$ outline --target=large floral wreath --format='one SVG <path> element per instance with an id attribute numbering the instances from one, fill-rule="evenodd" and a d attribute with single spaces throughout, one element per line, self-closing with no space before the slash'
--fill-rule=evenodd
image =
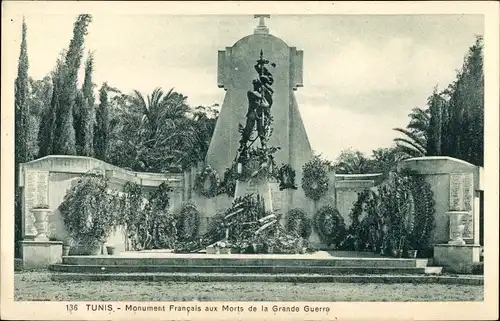
<path id="1" fill-rule="evenodd" d="M 212 197 L 216 196 L 218 191 L 220 180 L 218 173 L 213 169 L 208 164 L 197 176 L 195 181 L 194 188 L 198 193 L 206 197 Z"/>
<path id="2" fill-rule="evenodd" d="M 312 231 L 311 220 L 302 209 L 298 208 L 292 208 L 287 214 L 286 218 L 285 227 L 288 232 L 294 233 L 302 237 L 307 239 L 310 235 Z"/>
<path id="3" fill-rule="evenodd" d="M 340 214 L 337 209 L 330 205 L 325 205 L 319 209 L 316 213 L 314 217 L 314 226 L 316 231 L 317 231 L 321 241 L 328 246 L 332 245 L 337 246 L 341 243 L 344 238 L 346 232 L 344 219 Z"/>
<path id="4" fill-rule="evenodd" d="M 316 201 L 323 197 L 328 190 L 329 187 L 328 170 L 326 163 L 317 156 L 315 156 L 312 160 L 305 164 L 304 164 L 303 168 L 302 187 L 306 196 Z"/>

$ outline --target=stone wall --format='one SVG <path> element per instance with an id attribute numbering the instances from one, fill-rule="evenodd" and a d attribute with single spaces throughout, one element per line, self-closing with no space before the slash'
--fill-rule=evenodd
<path id="1" fill-rule="evenodd" d="M 373 174 L 335 174 L 335 189 L 334 191 L 336 200 L 335 205 L 337 209 L 344 219 L 347 226 L 351 224 L 350 212 L 358 198 L 358 194 L 367 189 L 377 186 L 381 182 L 382 174 L 378 173 Z"/>
<path id="2" fill-rule="evenodd" d="M 173 189 L 171 197 L 171 210 L 175 210 L 183 201 L 187 199 L 187 195 L 184 184 L 184 174 L 169 174 L 143 173 L 125 170 L 102 161 L 90 157 L 59 155 L 50 155 L 24 164 L 20 164 L 19 181 L 22 188 L 23 209 L 22 222 L 23 239 L 28 240 L 34 238 L 36 231 L 33 226 L 33 218 L 29 208 L 42 203 L 47 203 L 53 214 L 49 218 L 49 237 L 64 241 L 67 234 L 59 209 L 58 209 L 73 181 L 90 170 L 98 169 L 104 172 L 109 181 L 109 188 L 123 192 L 124 183 L 131 182 L 136 183 L 143 187 L 146 193 L 152 191 L 163 182 L 167 182 Z M 108 238 L 108 243 L 116 245 L 118 249 L 125 249 L 127 243 L 123 232 L 120 228 Z"/>
<path id="3" fill-rule="evenodd" d="M 454 158 L 443 156 L 435 156 L 431 157 L 422 157 L 409 159 L 404 161 L 399 164 L 399 169 L 408 169 L 413 170 L 424 176 L 426 181 L 430 184 L 431 189 L 434 194 L 435 208 L 435 221 L 436 223 L 433 235 L 433 244 L 447 243 L 450 239 L 450 227 L 449 229 L 450 215 L 454 212 L 465 212 L 463 222 L 465 226 L 464 239 L 468 244 L 479 244 L 479 193 L 482 189 L 481 178 L 481 168 L 467 162 Z"/>
<path id="4" fill-rule="evenodd" d="M 20 185 L 23 189 L 23 239 L 32 239 L 36 233 L 33 224 L 32 216 L 29 210 L 32 206 L 42 203 L 47 203 L 52 211 L 52 215 L 49 219 L 49 236 L 62 241 L 68 236 L 58 207 L 62 202 L 73 181 L 90 170 L 97 169 L 102 170 L 108 179 L 110 189 L 121 191 L 127 182 L 133 182 L 139 184 L 146 193 L 150 192 L 163 182 L 167 182 L 173 189 L 171 196 L 171 210 L 175 211 L 183 201 L 191 199 L 198 207 L 203 216 L 201 220 L 200 233 L 205 232 L 210 219 L 217 213 L 225 210 L 232 205 L 233 198 L 224 194 L 213 198 L 207 198 L 196 194 L 193 189 L 195 178 L 202 165 L 183 174 L 172 174 L 144 173 L 125 170 L 94 158 L 78 156 L 66 156 L 52 155 L 20 165 Z M 329 204 L 337 208 L 347 224 L 351 224 L 349 216 L 353 204 L 357 199 L 358 192 L 376 185 L 381 174 L 355 175 L 345 175 L 330 173 L 330 189 L 325 197 L 316 203 L 316 208 Z M 315 210 L 307 203 L 302 206 L 289 203 L 288 191 L 279 191 L 275 183 L 271 188 L 274 201 L 274 208 L 285 214 L 293 207 L 302 208 L 312 218 Z M 128 244 L 123 230 L 119 228 L 110 236 L 107 243 L 116 245 L 119 250 L 128 249 Z M 295 181 L 301 191 L 300 181 Z M 316 240 L 317 236 L 313 233 L 311 238 Z"/>

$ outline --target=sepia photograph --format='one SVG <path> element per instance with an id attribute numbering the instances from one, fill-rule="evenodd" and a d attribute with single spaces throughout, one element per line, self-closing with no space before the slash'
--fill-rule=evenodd
<path id="1" fill-rule="evenodd" d="M 2 24 L 8 28 L 8 38 L 2 31 L 2 94 L 8 92 L 13 101 L 2 99 L 2 144 L 13 144 L 11 149 L 2 147 L 2 239 L 8 232 L 12 239 L 2 245 L 2 281 L 13 283 L 2 289 L 2 302 L 8 296 L 10 304 L 52 304 L 59 318 L 140 318 L 189 320 L 226 318 L 298 319 L 335 320 L 338 310 L 330 303 L 441 303 L 456 304 L 485 303 L 486 272 L 498 274 L 498 181 L 498 140 L 485 135 L 498 136 L 498 108 L 498 87 L 498 70 L 488 78 L 487 61 L 498 69 L 498 38 L 498 32 L 488 33 L 485 10 L 425 13 L 379 11 L 350 14 L 331 11 L 309 11 L 305 2 L 290 14 L 267 8 L 265 3 L 249 4 L 233 12 L 168 12 L 169 3 L 157 2 L 114 10 L 110 3 L 77 6 L 66 12 L 54 3 L 45 7 L 20 1 L 3 3 Z M 437 317 L 428 310 L 426 317 Z"/>

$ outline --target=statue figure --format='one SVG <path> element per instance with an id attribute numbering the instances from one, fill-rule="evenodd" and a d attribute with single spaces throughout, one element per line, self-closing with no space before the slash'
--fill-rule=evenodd
<path id="1" fill-rule="evenodd" d="M 263 52 L 261 50 L 259 59 L 254 67 L 260 77 L 253 80 L 252 84 L 253 86 L 252 90 L 247 92 L 248 105 L 248 109 L 246 117 L 246 123 L 244 127 L 240 129 L 241 135 L 239 153 L 239 163 L 245 163 L 244 161 L 248 156 L 248 143 L 255 126 L 257 130 L 257 136 L 259 139 L 261 144 L 261 148 L 266 149 L 270 122 L 270 110 L 273 103 L 273 98 L 272 96 L 274 92 L 271 87 L 274 82 L 274 78 L 266 66 L 269 62 L 268 60 L 263 58 Z M 271 62 L 271 66 L 275 67 L 277 65 Z"/>

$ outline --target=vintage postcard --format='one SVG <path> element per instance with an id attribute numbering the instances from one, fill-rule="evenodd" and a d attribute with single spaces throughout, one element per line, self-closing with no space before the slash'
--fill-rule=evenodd
<path id="1" fill-rule="evenodd" d="M 499 4 L 495 2 L 84 2 L 2 2 L 1 319 L 14 320 L 492 320 L 498 319 L 498 268 Z"/>

